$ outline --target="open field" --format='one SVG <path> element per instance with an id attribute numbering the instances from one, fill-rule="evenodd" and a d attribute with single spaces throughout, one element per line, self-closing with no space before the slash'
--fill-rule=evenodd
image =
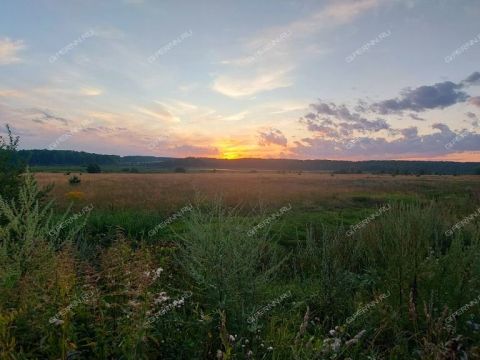
<path id="1" fill-rule="evenodd" d="M 360 174 L 356 175 L 346 174 L 301 173 L 281 173 L 267 172 L 253 173 L 231 172 L 229 173 L 146 174 L 84 174 L 72 173 L 81 177 L 81 183 L 72 187 L 67 181 L 70 176 L 58 173 L 40 173 L 36 175 L 40 185 L 55 184 L 52 195 L 59 204 L 67 204 L 66 192 L 80 191 L 85 193 L 85 203 L 93 202 L 98 208 L 131 209 L 146 209 L 173 210 L 191 201 L 197 196 L 212 200 L 216 197 L 220 197 L 230 206 L 241 204 L 252 206 L 263 204 L 274 207 L 293 201 L 306 206 L 345 201 L 354 197 L 364 196 L 381 200 L 395 197 L 420 198 L 432 198 L 471 195 L 480 191 L 478 176 L 400 176 Z"/>
<path id="2" fill-rule="evenodd" d="M 2 255 L 2 292 L 0 296 L 0 358 L 112 359 L 443 359 L 480 358 L 480 292 L 480 179 L 475 176 L 440 176 L 336 175 L 312 173 L 224 173 L 146 174 L 82 174 L 79 185 L 69 185 L 67 174 L 36 173 L 39 185 L 56 184 L 47 197 L 56 201 L 51 220 L 26 199 L 17 216 L 4 204 L 0 213 L 11 221 L 0 232 L 13 255 L 20 250 L 22 257 Z M 71 201 L 70 215 L 61 216 Z M 26 194 L 35 192 L 33 183 Z"/>

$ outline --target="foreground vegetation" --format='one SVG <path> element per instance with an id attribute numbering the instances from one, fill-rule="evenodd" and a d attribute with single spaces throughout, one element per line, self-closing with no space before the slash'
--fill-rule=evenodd
<path id="1" fill-rule="evenodd" d="M 441 184 L 416 178 L 416 184 L 394 178 L 336 177 L 340 184 L 321 193 L 311 192 L 306 184 L 297 187 L 292 185 L 300 176 L 277 175 L 266 185 L 272 192 L 250 190 L 253 197 L 240 203 L 235 196 L 220 200 L 197 184 L 186 195 L 181 192 L 198 177 L 216 176 L 221 174 L 188 174 L 166 175 L 166 189 L 163 202 L 145 208 L 141 197 L 135 207 L 133 197 L 123 196 L 132 203 L 118 203 L 88 196 L 91 189 L 101 185 L 101 173 L 76 186 L 69 185 L 65 174 L 49 196 L 64 201 L 57 206 L 46 202 L 32 176 L 26 176 L 17 202 L 0 201 L 0 358 L 13 359 L 345 359 L 455 359 L 480 357 L 479 287 L 480 283 L 480 233 L 478 215 L 449 232 L 458 221 L 477 211 L 480 199 L 476 179 L 460 178 L 441 179 Z M 73 207 L 65 209 L 66 201 L 58 188 L 85 195 L 71 196 Z M 247 185 L 251 176 L 270 179 L 272 175 L 240 174 Z M 116 198 L 116 184 L 110 181 L 109 196 Z M 331 178 L 324 175 L 310 186 L 314 187 Z M 362 192 L 362 186 L 377 188 L 377 193 Z M 182 176 L 191 177 L 181 188 Z M 252 201 L 264 197 L 264 203 Z"/>

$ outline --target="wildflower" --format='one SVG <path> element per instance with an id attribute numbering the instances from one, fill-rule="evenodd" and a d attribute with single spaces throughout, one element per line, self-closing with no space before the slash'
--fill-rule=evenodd
<path id="1" fill-rule="evenodd" d="M 223 359 L 223 352 L 221 350 L 217 350 L 216 358 L 220 360 Z"/>
<path id="2" fill-rule="evenodd" d="M 160 275 L 162 271 L 163 273 L 163 270 L 160 266 L 159 268 L 157 268 L 154 272 L 152 279 L 152 281 L 155 281 Z"/>
<path id="3" fill-rule="evenodd" d="M 158 295 L 154 300 L 154 302 L 156 305 L 160 303 L 164 302 L 170 299 L 171 298 L 167 296 L 165 292 L 162 292 L 158 294 Z"/>
<path id="4" fill-rule="evenodd" d="M 338 352 L 339 351 L 341 346 L 341 342 L 340 338 L 336 338 L 335 337 L 334 342 L 332 346 L 332 350 L 335 352 Z"/>
<path id="5" fill-rule="evenodd" d="M 65 322 L 62 320 L 58 319 L 54 318 L 56 319 L 52 319 L 54 320 L 50 322 L 57 326 L 61 325 Z"/>
<path id="6" fill-rule="evenodd" d="M 229 341 L 233 343 L 234 341 L 235 343 L 235 337 L 233 335 L 229 335 Z"/>
<path id="7" fill-rule="evenodd" d="M 253 356 L 253 351 L 251 350 L 250 349 L 247 353 L 247 357 L 249 358 Z"/>
<path id="8" fill-rule="evenodd" d="M 85 194 L 84 192 L 76 191 L 73 191 L 66 193 L 66 195 L 69 200 L 82 200 L 84 198 Z"/>
<path id="9" fill-rule="evenodd" d="M 266 349 L 269 351 L 273 351 L 273 347 L 271 346 Z"/>

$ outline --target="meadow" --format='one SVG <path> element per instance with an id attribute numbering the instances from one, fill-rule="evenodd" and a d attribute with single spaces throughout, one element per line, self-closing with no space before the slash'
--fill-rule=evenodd
<path id="1" fill-rule="evenodd" d="M 480 180 L 478 176 L 421 176 L 279 172 L 215 172 L 200 173 L 126 174 L 37 173 L 27 179 L 17 205 L 0 201 L 2 249 L 0 253 L 0 358 L 15 359 L 480 359 Z M 39 189 L 53 183 L 53 188 L 45 195 L 39 194 Z M 82 180 L 74 186 L 67 181 L 74 174 Z"/>

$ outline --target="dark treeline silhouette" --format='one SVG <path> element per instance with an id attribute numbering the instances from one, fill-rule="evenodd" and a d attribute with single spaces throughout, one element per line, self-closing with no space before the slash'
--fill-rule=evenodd
<path id="1" fill-rule="evenodd" d="M 149 171 L 165 169 L 185 168 L 190 169 L 216 169 L 249 170 L 298 171 L 325 171 L 339 173 L 379 173 L 424 175 L 425 174 L 447 174 L 451 175 L 470 174 L 478 174 L 480 170 L 480 162 L 471 162 L 467 163 L 440 161 L 407 161 L 385 160 L 358 161 L 322 160 L 267 159 L 248 158 L 231 160 L 222 159 L 189 157 L 185 158 L 173 158 L 149 156 L 128 156 L 106 155 L 83 152 L 60 150 L 20 150 L 20 156 L 31 166 L 84 166 L 91 164 L 121 166 L 135 166 Z"/>

